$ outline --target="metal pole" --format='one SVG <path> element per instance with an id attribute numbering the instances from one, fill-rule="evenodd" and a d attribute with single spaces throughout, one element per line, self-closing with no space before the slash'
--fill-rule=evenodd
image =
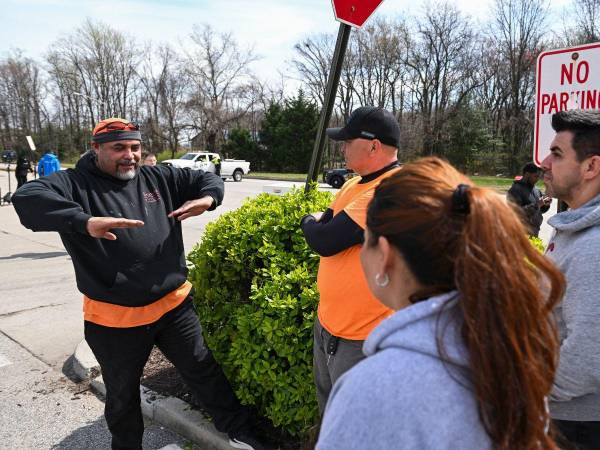
<path id="1" fill-rule="evenodd" d="M 342 67 L 351 29 L 348 24 L 340 23 L 333 60 L 328 79 L 328 82 L 323 107 L 321 113 L 311 161 L 305 187 L 305 194 L 310 190 L 310 183 L 317 180 L 322 158 L 326 136 L 325 130 L 330 120 L 336 97 Z"/>

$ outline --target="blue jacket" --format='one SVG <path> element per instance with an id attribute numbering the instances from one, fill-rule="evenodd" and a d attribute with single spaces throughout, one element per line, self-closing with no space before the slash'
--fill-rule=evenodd
<path id="1" fill-rule="evenodd" d="M 39 160 L 37 169 L 39 176 L 47 176 L 51 174 L 60 170 L 60 163 L 57 157 L 51 153 L 47 153 Z"/>
<path id="2" fill-rule="evenodd" d="M 460 315 L 456 298 L 458 293 L 454 291 L 427 300 L 398 311 L 375 328 L 364 343 L 363 350 L 367 358 L 345 373 L 335 384 L 328 401 L 316 450 L 375 450 L 382 449 L 423 450 L 427 449 L 444 450 L 486 450 L 491 448 L 491 442 L 480 420 L 476 400 L 469 381 L 469 357 L 460 336 Z M 436 338 L 438 332 L 444 344 L 448 359 L 444 364 L 439 353 Z"/>

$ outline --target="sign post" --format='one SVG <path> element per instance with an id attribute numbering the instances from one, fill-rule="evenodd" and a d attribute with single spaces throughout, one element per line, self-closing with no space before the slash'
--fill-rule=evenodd
<path id="1" fill-rule="evenodd" d="M 341 71 L 350 33 L 352 27 L 360 28 L 380 4 L 384 0 L 332 0 L 335 17 L 340 23 L 332 64 L 329 75 L 323 106 L 320 117 L 308 175 L 305 187 L 305 192 L 309 192 L 311 182 L 317 181 L 326 138 L 325 131 L 330 120 L 338 88 Z"/>
<path id="2" fill-rule="evenodd" d="M 537 61 L 535 125 L 533 160 L 540 167 L 543 160 L 550 152 L 550 144 L 555 134 L 551 125 L 551 115 L 564 110 L 577 109 L 600 109 L 600 42 L 571 48 L 547 51 L 540 54 Z"/>

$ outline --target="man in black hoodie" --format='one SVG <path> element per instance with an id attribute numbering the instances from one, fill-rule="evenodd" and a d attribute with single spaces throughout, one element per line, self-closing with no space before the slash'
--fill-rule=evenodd
<path id="1" fill-rule="evenodd" d="M 106 389 L 105 417 L 112 436 L 112 449 L 141 449 L 143 425 L 140 403 L 139 382 L 145 364 L 155 343 L 176 367 L 203 407 L 212 415 L 216 429 L 229 434 L 232 448 L 266 449 L 252 436 L 248 424 L 248 413 L 238 402 L 226 378 L 203 341 L 200 324 L 193 308 L 191 286 L 188 280 L 182 236 L 181 221 L 214 209 L 222 202 L 224 192 L 222 179 L 210 173 L 162 166 L 141 166 L 141 135 L 137 126 L 123 119 L 111 118 L 99 122 L 93 132 L 93 150 L 81 158 L 74 169 L 58 172 L 24 185 L 13 196 L 14 205 L 23 225 L 34 231 L 57 231 L 73 261 L 78 288 L 84 295 L 85 337 L 100 365 Z"/>
<path id="2" fill-rule="evenodd" d="M 551 203 L 551 198 L 542 194 L 540 190 L 535 186 L 539 179 L 541 171 L 533 162 L 525 164 L 522 170 L 522 177 L 518 180 L 514 181 L 507 194 L 508 199 L 512 201 L 521 207 L 527 221 L 526 225 L 528 226 L 531 235 L 537 237 L 543 220 L 542 214 L 548 211 Z"/>

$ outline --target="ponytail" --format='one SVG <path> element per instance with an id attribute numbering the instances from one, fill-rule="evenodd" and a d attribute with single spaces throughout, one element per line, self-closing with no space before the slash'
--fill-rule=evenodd
<path id="1" fill-rule="evenodd" d="M 481 419 L 497 449 L 553 449 L 557 448 L 546 432 L 546 426 L 550 419 L 546 404 L 546 397 L 551 389 L 556 368 L 558 343 L 551 312 L 563 293 L 564 282 L 561 273 L 530 244 L 523 226 L 515 217 L 515 213 L 501 196 L 486 189 L 472 187 L 467 193 L 469 208 L 455 258 L 455 283 L 460 295 L 460 305 L 464 322 L 463 335 L 470 357 L 473 381 Z M 549 294 L 544 295 L 540 287 L 541 279 L 549 284 Z"/>

